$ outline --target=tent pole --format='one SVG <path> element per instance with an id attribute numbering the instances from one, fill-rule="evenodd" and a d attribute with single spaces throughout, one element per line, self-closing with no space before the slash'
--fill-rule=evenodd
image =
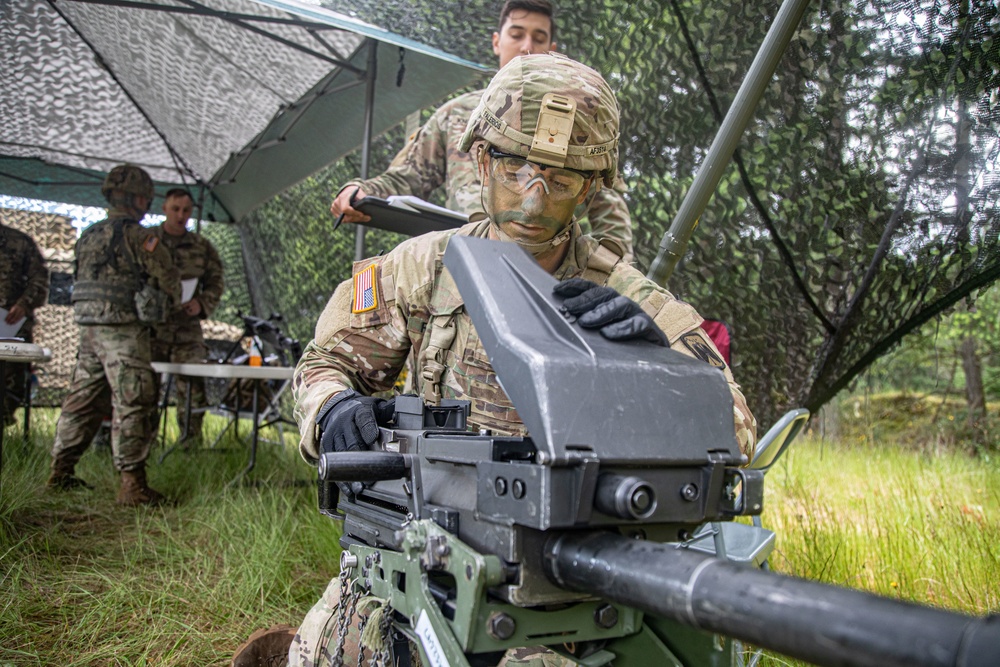
<path id="1" fill-rule="evenodd" d="M 366 83 L 363 137 L 361 160 L 361 180 L 369 179 L 370 151 L 371 147 L 375 88 L 377 77 L 377 54 L 378 42 L 373 39 L 368 39 L 368 62 L 366 70 Z M 356 229 L 355 248 L 355 260 L 358 261 L 366 257 L 365 242 L 366 228 L 359 224 Z"/>
<path id="2" fill-rule="evenodd" d="M 733 154 L 746 127 L 752 119 L 757 105 L 772 77 L 782 56 L 795 33 L 808 5 L 810 0 L 784 0 L 722 123 L 708 152 L 669 229 L 664 235 L 647 277 L 663 287 L 686 251 L 687 244 L 704 210 L 730 163 Z"/>

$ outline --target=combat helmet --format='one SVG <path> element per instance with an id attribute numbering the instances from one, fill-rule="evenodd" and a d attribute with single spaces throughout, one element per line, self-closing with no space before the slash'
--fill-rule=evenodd
<path id="1" fill-rule="evenodd" d="M 106 176 L 101 188 L 102 195 L 110 201 L 110 192 L 117 190 L 146 198 L 152 202 L 154 195 L 154 186 L 150 175 L 140 167 L 129 164 L 122 164 L 111 169 Z"/>
<path id="2" fill-rule="evenodd" d="M 548 53 L 522 56 L 513 59 L 494 76 L 473 113 L 459 145 L 460 150 L 468 152 L 476 139 L 482 139 L 503 152 L 519 155 L 536 163 L 582 171 L 599 171 L 607 187 L 612 185 L 617 171 L 619 128 L 619 111 L 615 95 L 604 79 L 593 69 L 560 54 Z"/>

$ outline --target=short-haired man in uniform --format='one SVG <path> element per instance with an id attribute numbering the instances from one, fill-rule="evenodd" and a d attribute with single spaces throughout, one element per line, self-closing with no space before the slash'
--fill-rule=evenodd
<path id="1" fill-rule="evenodd" d="M 345 222 L 368 222 L 370 218 L 351 206 L 351 200 L 369 195 L 382 198 L 392 195 L 414 195 L 425 199 L 443 183 L 447 192 L 446 207 L 470 215 L 482 211 L 480 177 L 475 158 L 458 146 L 469 119 L 481 98 L 484 91 L 476 90 L 459 96 L 442 105 L 408 141 L 383 174 L 364 181 L 352 181 L 342 187 L 330 207 L 334 216 L 343 213 Z M 501 69 L 514 57 L 557 50 L 553 4 L 548 0 L 507 0 L 501 10 L 497 31 L 492 34 L 492 45 Z M 577 218 L 586 217 L 594 237 L 611 239 L 620 244 L 626 259 L 630 259 L 633 251 L 631 221 L 622 193 L 626 187 L 619 176 L 614 184 L 581 201 L 576 211 Z"/>
<path id="2" fill-rule="evenodd" d="M 200 362 L 208 358 L 200 321 L 209 318 L 218 305 L 224 289 L 223 267 L 217 251 L 205 237 L 186 228 L 193 209 L 193 198 L 187 190 L 175 187 L 166 193 L 163 208 L 165 221 L 153 230 L 170 254 L 183 282 L 197 280 L 192 297 L 170 313 L 166 322 L 155 327 L 152 342 L 152 360 L 179 363 Z M 203 418 L 202 408 L 206 406 L 204 377 L 189 378 L 177 377 L 177 417 L 182 446 L 200 440 Z M 190 423 L 186 419 L 187 404 L 190 391 Z"/>
<path id="3" fill-rule="evenodd" d="M 145 465 L 152 441 L 156 401 L 154 373 L 150 363 L 151 324 L 180 302 L 181 290 L 179 276 L 165 247 L 153 231 L 138 225 L 153 201 L 154 189 L 150 175 L 136 165 L 116 165 L 106 176 L 101 190 L 109 204 L 107 218 L 85 229 L 75 247 L 76 265 L 73 299 L 75 321 L 80 325 L 79 351 L 68 395 L 64 398 L 52 452 L 50 487 L 65 489 L 87 485 L 73 474 L 76 466 L 110 408 L 112 415 L 112 446 L 114 465 L 120 471 L 121 483 L 116 502 L 123 505 L 155 504 L 163 500 L 161 495 L 146 484 Z"/>
<path id="4" fill-rule="evenodd" d="M 727 379 L 734 401 L 734 428 L 741 450 L 751 459 L 755 445 L 756 423 L 730 371 L 699 324 L 703 320 L 693 308 L 650 281 L 616 254 L 617 247 L 583 234 L 572 213 L 593 185 L 609 186 L 615 176 L 618 162 L 619 112 L 614 94 L 597 71 L 555 53 L 515 58 L 493 78 L 471 118 L 460 147 L 474 154 L 483 182 L 484 215 L 457 230 L 427 234 L 407 240 L 385 255 L 355 263 L 355 278 L 339 285 L 318 321 L 315 334 L 298 365 L 293 382 L 302 457 L 314 465 L 322 452 L 367 449 L 378 436 L 374 424 L 387 424 L 392 412 L 389 402 L 371 395 L 390 390 L 411 349 L 416 353 L 416 390 L 431 403 L 443 398 L 470 400 L 469 430 L 488 429 L 499 435 L 525 435 L 526 431 L 509 398 L 495 380 L 495 374 L 455 284 L 441 257 L 455 234 L 517 243 L 557 280 L 556 293 L 581 325 L 597 328 L 611 340 L 644 338 L 716 365 Z M 316 667 L 335 636 L 337 623 L 330 622 L 339 599 L 339 581 L 334 580 L 303 622 L 289 650 L 289 664 Z M 531 150 L 534 137 L 553 136 L 552 151 Z M 528 659 L 531 649 L 508 654 L 507 666 Z"/>
<path id="5" fill-rule="evenodd" d="M 44 260 L 34 240 L 26 234 L 0 223 L 0 306 L 8 310 L 4 322 L 10 326 L 25 318 L 25 320 L 16 335 L 28 342 L 32 341 L 34 321 L 34 310 L 45 304 L 48 296 L 49 273 Z M 13 422 L 13 412 L 19 406 L 25 391 L 27 374 L 30 365 L 22 363 L 7 363 L 5 373 L 5 386 L 0 389 L 0 429 Z"/>

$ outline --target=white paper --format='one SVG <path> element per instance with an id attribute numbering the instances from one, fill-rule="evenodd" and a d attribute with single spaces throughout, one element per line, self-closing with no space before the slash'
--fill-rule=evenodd
<path id="1" fill-rule="evenodd" d="M 182 286 L 182 294 L 181 303 L 183 304 L 189 302 L 194 296 L 198 282 L 198 278 L 193 278 L 189 279 L 181 280 Z"/>
<path id="2" fill-rule="evenodd" d="M 8 309 L 0 307 L 0 338 L 10 338 L 16 336 L 16 335 L 27 318 L 23 316 L 21 319 L 16 321 L 11 325 L 7 324 L 5 320 L 8 313 Z"/>

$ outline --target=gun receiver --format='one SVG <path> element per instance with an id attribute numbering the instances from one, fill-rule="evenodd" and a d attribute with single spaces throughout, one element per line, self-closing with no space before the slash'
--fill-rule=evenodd
<path id="1" fill-rule="evenodd" d="M 376 451 L 324 454 L 319 464 L 321 510 L 344 517 L 342 568 L 351 570 L 356 586 L 391 602 L 397 630 L 419 644 L 430 665 L 463 664 L 474 654 L 480 664 L 494 664 L 505 648 L 544 644 L 591 665 L 730 665 L 735 652 L 732 636 L 825 665 L 988 665 L 969 654 L 970 646 L 1000 660 L 1000 618 L 983 621 L 766 573 L 679 547 L 700 524 L 761 512 L 763 501 L 763 473 L 738 467 L 745 461 L 735 441 L 732 398 L 722 373 L 707 365 L 651 343 L 613 343 L 566 320 L 551 292 L 555 281 L 516 245 L 455 236 L 444 256 L 498 377 L 532 436 L 516 437 L 466 431 L 470 404 L 452 400 L 428 407 L 416 396 L 397 396 L 395 422 L 381 431 Z M 335 498 L 335 482 L 367 482 L 365 489 Z"/>

